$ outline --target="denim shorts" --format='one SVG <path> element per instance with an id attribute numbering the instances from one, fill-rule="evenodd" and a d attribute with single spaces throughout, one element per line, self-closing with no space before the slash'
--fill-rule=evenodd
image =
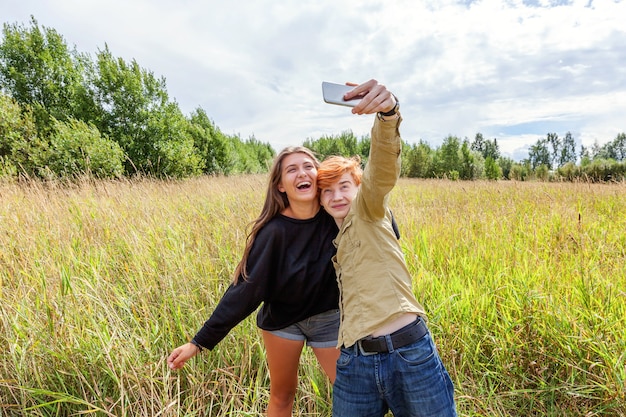
<path id="1" fill-rule="evenodd" d="M 426 333 L 422 338 L 410 344 L 385 353 L 378 353 L 363 355 L 356 344 L 348 348 L 343 347 L 337 362 L 337 374 L 333 389 L 333 417 L 383 417 L 390 410 L 395 417 L 456 417 L 453 384 L 439 356 L 430 334 Z"/>
<path id="2" fill-rule="evenodd" d="M 313 348 L 321 348 L 336 347 L 337 345 L 340 320 L 340 314 L 338 309 L 334 309 L 313 316 L 282 329 L 269 332 L 279 337 L 291 340 L 300 341 L 306 341 L 307 345 Z"/>

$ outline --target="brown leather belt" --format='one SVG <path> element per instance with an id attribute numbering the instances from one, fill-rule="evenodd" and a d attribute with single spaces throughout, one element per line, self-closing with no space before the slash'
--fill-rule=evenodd
<path id="1" fill-rule="evenodd" d="M 428 329 L 424 321 L 420 316 L 415 321 L 389 335 L 393 349 L 399 348 L 415 342 L 423 337 L 428 331 Z M 360 340 L 357 343 L 362 351 L 366 353 L 385 353 L 389 352 L 386 336 L 372 337 L 371 336 Z"/>

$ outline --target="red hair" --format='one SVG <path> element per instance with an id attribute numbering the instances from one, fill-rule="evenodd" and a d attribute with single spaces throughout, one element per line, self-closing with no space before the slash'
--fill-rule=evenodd
<path id="1" fill-rule="evenodd" d="M 319 165 L 317 172 L 317 185 L 319 190 L 321 190 L 328 187 L 339 180 L 346 173 L 352 174 L 356 187 L 360 185 L 363 172 L 361 166 L 361 160 L 359 155 L 349 158 L 341 156 L 329 156 Z"/>

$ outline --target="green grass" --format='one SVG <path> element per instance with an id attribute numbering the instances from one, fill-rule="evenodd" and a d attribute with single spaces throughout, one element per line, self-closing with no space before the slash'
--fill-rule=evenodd
<path id="1" fill-rule="evenodd" d="M 0 416 L 64 416 L 90 414 L 101 416 L 259 416 L 265 410 L 269 384 L 263 346 L 252 316 L 234 329 L 216 349 L 190 361 L 182 371 L 169 371 L 164 360 L 171 350 L 191 337 L 206 319 L 228 284 L 243 248 L 247 223 L 260 212 L 266 176 L 244 176 L 231 178 L 201 178 L 179 182 L 145 181 L 98 182 L 86 181 L 73 186 L 33 183 L 26 185 L 0 184 Z M 402 179 L 389 200 L 402 232 L 401 242 L 415 280 L 415 294 L 428 311 L 431 330 L 454 383 L 460 416 L 626 416 L 626 184 L 614 184 L 422 181 Z M 331 389 L 309 350 L 304 351 L 294 416 L 330 415 Z"/>

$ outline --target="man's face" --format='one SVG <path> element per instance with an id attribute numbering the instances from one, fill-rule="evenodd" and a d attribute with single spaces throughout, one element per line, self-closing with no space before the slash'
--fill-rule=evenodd
<path id="1" fill-rule="evenodd" d="M 356 196 L 358 189 L 351 174 L 346 172 L 338 181 L 327 187 L 320 190 L 320 203 L 325 209 L 335 220 L 342 221 L 347 215 L 350 209 L 352 200 Z"/>

